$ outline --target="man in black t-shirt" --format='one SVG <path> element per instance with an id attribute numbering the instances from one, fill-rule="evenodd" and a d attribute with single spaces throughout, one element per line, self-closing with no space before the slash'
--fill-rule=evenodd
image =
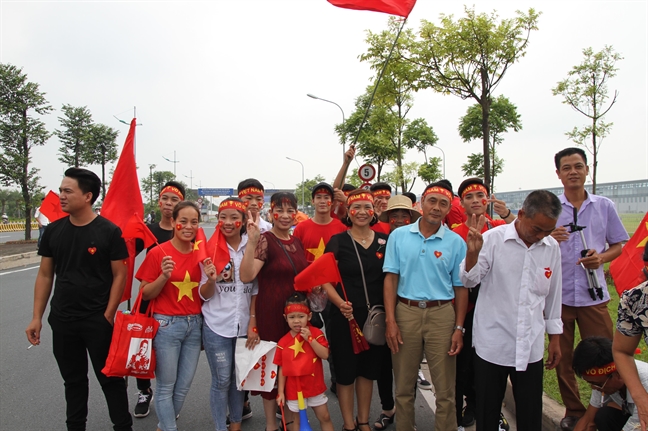
<path id="1" fill-rule="evenodd" d="M 108 220 L 94 213 L 92 206 L 99 194 L 101 182 L 97 176 L 89 170 L 78 168 L 69 168 L 59 188 L 61 208 L 70 215 L 50 224 L 44 235 L 38 252 L 42 257 L 35 285 L 33 318 L 26 330 L 28 341 L 34 345 L 39 345 L 43 315 L 56 277 L 49 318 L 53 339 L 53 352 L 65 383 L 67 430 L 85 430 L 88 410 L 87 406 L 89 390 L 87 356 L 91 359 L 94 371 L 106 398 L 110 417 L 116 431 L 132 431 L 132 419 L 129 411 L 125 380 L 117 377 L 107 378 L 102 372 L 109 350 L 112 336 L 114 319 L 124 288 L 127 271 L 123 261 L 129 256 L 119 228 Z"/>

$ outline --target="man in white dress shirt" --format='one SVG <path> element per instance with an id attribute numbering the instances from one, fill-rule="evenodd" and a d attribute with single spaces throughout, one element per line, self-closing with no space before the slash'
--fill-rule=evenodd
<path id="1" fill-rule="evenodd" d="M 560 250 L 557 241 L 550 236 L 561 211 L 561 203 L 555 195 L 541 189 L 531 193 L 526 199 L 514 223 L 497 227 L 480 235 L 485 220 L 483 216 L 471 218 L 467 242 L 468 249 L 465 260 L 461 264 L 461 280 L 467 288 L 481 283 L 480 295 L 475 308 L 473 342 L 475 349 L 475 372 L 477 405 L 476 418 L 478 431 L 497 431 L 500 417 L 501 404 L 505 394 L 507 378 L 510 377 L 514 390 L 518 430 L 540 431 L 542 423 L 542 397 L 544 337 L 545 327 L 549 337 L 547 369 L 554 369 L 560 360 L 559 336 L 562 332 L 561 309 L 562 284 Z"/>

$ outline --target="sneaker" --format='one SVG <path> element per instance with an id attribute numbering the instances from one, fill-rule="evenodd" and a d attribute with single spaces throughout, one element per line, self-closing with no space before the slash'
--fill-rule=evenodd
<path id="1" fill-rule="evenodd" d="M 246 420 L 252 417 L 253 415 L 253 413 L 249 402 L 246 403 L 245 402 L 243 407 L 242 414 L 242 420 Z"/>
<path id="2" fill-rule="evenodd" d="M 474 410 L 468 406 L 465 406 L 463 410 L 463 414 L 462 415 L 463 417 L 461 425 L 465 427 L 469 427 L 475 424 L 475 419 Z"/>
<path id="3" fill-rule="evenodd" d="M 500 431 L 509 431 L 510 427 L 510 426 L 507 420 L 502 413 L 500 413 L 499 430 Z"/>
<path id="4" fill-rule="evenodd" d="M 432 384 L 428 381 L 425 378 L 422 372 L 422 370 L 419 370 L 418 375 L 417 382 L 418 388 L 422 389 L 423 390 L 431 390 L 432 388 Z"/>
<path id="5" fill-rule="evenodd" d="M 149 392 L 140 391 L 138 395 L 138 400 L 134 410 L 134 417 L 138 418 L 142 418 L 148 416 L 150 412 L 150 404 L 153 398 L 153 393 L 149 388 Z"/>
<path id="6" fill-rule="evenodd" d="M 458 426 L 458 427 L 457 431 L 465 431 L 465 428 L 462 426 Z"/>

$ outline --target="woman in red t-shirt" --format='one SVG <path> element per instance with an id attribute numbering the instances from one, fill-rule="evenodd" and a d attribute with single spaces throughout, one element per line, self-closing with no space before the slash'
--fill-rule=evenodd
<path id="1" fill-rule="evenodd" d="M 136 278 L 141 281 L 142 296 L 143 300 L 150 300 L 154 318 L 161 324 L 153 342 L 156 353 L 156 374 L 157 382 L 154 399 L 159 422 L 158 431 L 176 431 L 176 417 L 180 412 L 196 370 L 201 349 L 201 330 L 202 326 L 201 301 L 198 290 L 202 274 L 200 266 L 193 254 L 193 241 L 199 226 L 199 210 L 193 202 L 183 201 L 174 207 L 172 220 L 174 228 L 173 238 L 148 252 L 145 259 L 137 273 Z M 204 270 L 209 274 L 216 274 L 212 264 L 207 264 Z"/>

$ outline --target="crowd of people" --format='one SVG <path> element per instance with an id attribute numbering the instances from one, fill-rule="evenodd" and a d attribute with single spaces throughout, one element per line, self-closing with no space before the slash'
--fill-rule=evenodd
<path id="1" fill-rule="evenodd" d="M 243 421 L 252 416 L 248 396 L 262 396 L 266 431 L 279 430 L 278 408 L 288 429 L 299 430 L 299 408 L 312 407 L 323 431 L 334 430 L 327 404 L 327 389 L 338 397 L 343 431 L 394 428 L 398 431 L 416 431 L 415 400 L 421 362 L 426 361 L 436 397 L 435 430 L 460 430 L 475 423 L 478 431 L 509 430 L 501 409 L 508 379 L 513 386 L 518 430 L 541 430 L 543 370 L 556 369 L 565 409 L 562 430 L 619 430 L 648 424 L 648 365 L 631 357 L 641 336 L 648 337 L 648 282 L 623 294 L 615 335 L 607 306 L 609 298 L 602 266 L 617 257 L 628 236 L 610 200 L 587 192 L 584 187 L 588 171 L 586 154 L 578 148 L 568 148 L 555 155 L 556 172 L 565 189 L 560 197 L 543 190 L 531 192 L 516 215 L 478 177 L 464 180 L 455 193 L 447 179 L 427 185 L 419 200 L 413 194 L 393 195 L 390 185 L 378 182 L 365 191 L 343 183 L 355 150 L 351 147 L 333 184 L 321 183 L 312 188 L 313 218 L 297 223 L 297 198 L 291 193 L 275 193 L 270 200 L 271 223 L 261 219 L 265 189 L 256 178 L 239 182 L 238 196 L 220 202 L 216 232 L 226 242 L 230 260 L 221 271 L 210 258 L 198 262 L 193 254 L 200 221 L 200 208 L 185 199 L 185 189 L 177 182 L 166 183 L 159 194 L 161 220 L 149 226 L 158 242 L 148 249 L 136 276 L 140 283 L 143 311 L 151 304 L 160 328 L 152 341 L 157 357 L 155 389 L 150 380 L 138 379 L 134 417 L 146 417 L 154 402 L 159 431 L 174 431 L 203 347 L 211 370 L 210 405 L 215 431 L 241 431 Z M 43 314 L 50 296 L 54 354 L 64 381 L 68 430 L 86 429 L 88 389 L 87 354 L 105 396 L 115 431 L 133 429 L 124 379 L 101 374 L 110 346 L 112 327 L 125 282 L 127 250 L 118 227 L 91 210 L 100 188 L 99 178 L 87 169 L 69 168 L 60 187 L 61 207 L 69 216 L 49 224 L 38 244 L 42 262 L 36 279 L 33 318 L 26 331 L 31 344 L 40 344 Z M 270 391 L 248 393 L 237 389 L 235 364 L 238 339 L 250 350 L 263 341 L 277 343 L 278 384 Z M 328 302 L 322 313 L 313 313 L 308 295 L 294 291 L 294 277 L 326 253 L 333 253 L 342 281 L 315 287 L 327 294 Z M 385 340 L 358 350 L 358 338 L 373 306 L 385 307 Z M 580 401 L 576 376 L 585 379 L 594 390 L 587 409 Z M 382 411 L 373 424 L 369 416 L 375 380 Z M 331 378 L 330 389 L 324 381 L 323 360 L 327 360 Z M 574 349 L 575 324 L 584 340 Z M 490 218 L 489 206 L 499 218 Z M 547 333 L 547 359 L 543 363 Z"/>

